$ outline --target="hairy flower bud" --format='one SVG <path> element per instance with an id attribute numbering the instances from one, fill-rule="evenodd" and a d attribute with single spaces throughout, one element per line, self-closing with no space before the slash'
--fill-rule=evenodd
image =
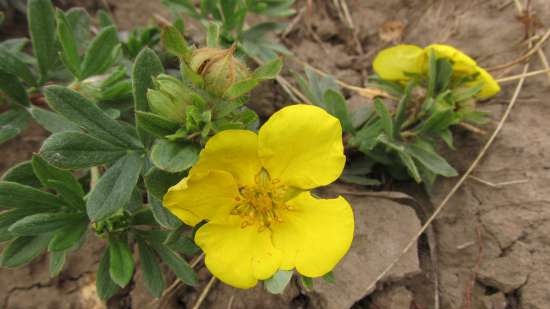
<path id="1" fill-rule="evenodd" d="M 203 77 L 205 85 L 205 89 L 216 95 L 221 96 L 233 85 L 238 82 L 248 78 L 251 75 L 249 69 L 233 55 L 235 46 L 228 49 L 208 48 L 203 48 L 193 51 L 189 64 L 190 68 L 196 73 Z"/>
<path id="2" fill-rule="evenodd" d="M 147 96 L 150 108 L 152 112 L 173 121 L 183 124 L 185 120 L 186 108 L 193 103 L 194 99 L 196 96 L 192 89 L 189 88 L 176 78 L 165 74 L 160 74 L 155 80 L 156 89 L 149 89 L 147 92 Z"/>

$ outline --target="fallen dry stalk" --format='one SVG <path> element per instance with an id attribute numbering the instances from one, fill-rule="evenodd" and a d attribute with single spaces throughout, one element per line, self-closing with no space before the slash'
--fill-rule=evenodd
<path id="1" fill-rule="evenodd" d="M 200 295 L 196 302 L 192 308 L 193 309 L 199 309 L 202 304 L 206 298 L 216 280 L 216 279 L 213 275 L 203 290 Z"/>
<path id="2" fill-rule="evenodd" d="M 526 53 L 520 57 L 508 63 L 507 63 L 493 67 L 486 69 L 489 71 L 495 71 L 502 70 L 520 63 L 528 59 L 542 47 L 546 41 L 550 36 L 550 30 L 547 30 L 543 37 L 538 41 L 536 45 L 533 47 Z"/>
<path id="3" fill-rule="evenodd" d="M 523 77 L 529 77 L 536 76 L 538 75 L 547 73 L 550 74 L 550 67 L 549 69 L 545 69 L 533 71 L 523 74 L 519 74 L 506 77 L 495 80 L 499 83 L 508 82 L 517 80 Z"/>
<path id="4" fill-rule="evenodd" d="M 433 213 L 415 235 L 411 239 L 401 252 L 376 278 L 368 285 L 367 290 L 373 289 L 378 281 L 380 281 L 411 248 L 416 244 L 418 239 L 428 228 L 445 207 L 450 200 L 470 175 L 480 162 L 502 129 L 511 112 L 512 108 L 514 107 L 523 86 L 525 80 L 525 76 L 522 76 L 518 82 L 513 95 L 501 119 L 492 134 L 475 159 L 463 175 L 459 179 Z M 522 74 L 526 74 L 529 68 L 529 64 L 525 64 Z"/>

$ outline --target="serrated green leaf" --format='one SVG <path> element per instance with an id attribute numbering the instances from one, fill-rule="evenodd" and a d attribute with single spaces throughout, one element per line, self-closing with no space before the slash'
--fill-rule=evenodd
<path id="1" fill-rule="evenodd" d="M 99 298 L 105 301 L 115 295 L 119 291 L 119 286 L 111 279 L 110 272 L 110 263 L 109 250 L 105 250 L 105 251 L 100 261 L 98 269 L 96 273 L 96 290 Z"/>
<path id="2" fill-rule="evenodd" d="M 124 287 L 131 281 L 134 270 L 134 262 L 131 249 L 126 241 L 119 238 L 120 237 L 112 236 L 109 239 L 109 272 L 112 280 L 121 287 Z"/>
<path id="3" fill-rule="evenodd" d="M 200 149 L 197 145 L 189 143 L 187 144 L 172 142 L 165 140 L 158 140 L 153 147 L 151 153 L 151 160 L 156 167 L 162 170 L 173 173 L 180 172 L 189 169 L 197 160 Z"/>
<path id="4" fill-rule="evenodd" d="M 31 261 L 43 252 L 47 246 L 51 236 L 50 234 L 41 234 L 43 235 L 31 236 L 25 236 L 19 237 L 14 240 L 5 248 L 0 257 L 0 267 L 6 267 L 11 268 L 23 265 Z"/>
<path id="5" fill-rule="evenodd" d="M 272 277 L 264 281 L 264 285 L 268 292 L 275 294 L 281 294 L 289 283 L 291 278 L 292 278 L 293 272 L 292 270 L 278 270 Z"/>
<path id="6" fill-rule="evenodd" d="M 98 221 L 104 219 L 126 205 L 130 199 L 133 191 L 136 185 L 142 168 L 143 160 L 141 156 L 136 154 L 129 154 L 119 160 L 105 172 L 99 180 L 97 184 L 90 193 L 86 203 L 86 207 L 89 218 L 94 221 Z"/>
<path id="7" fill-rule="evenodd" d="M 86 168 L 103 164 L 111 163 L 129 153 L 126 149 L 107 143 L 84 133 L 68 131 L 54 134 L 47 139 L 40 150 L 40 156 L 53 165 L 61 168 L 74 169 Z"/>
<path id="8" fill-rule="evenodd" d="M 138 243 L 140 256 L 141 266 L 143 274 L 143 278 L 145 285 L 148 290 L 154 297 L 159 298 L 162 294 L 165 288 L 165 282 L 163 274 L 156 259 L 155 255 L 152 249 L 142 240 L 138 239 Z"/>
<path id="9" fill-rule="evenodd" d="M 28 0 L 27 5 L 27 13 L 29 26 L 29 30 L 31 37 L 34 54 L 38 62 L 42 82 L 47 82 L 48 72 L 53 69 L 56 64 L 57 57 L 56 34 L 56 27 L 55 12 L 51 0 Z"/>
<path id="10" fill-rule="evenodd" d="M 136 137 L 127 133 L 123 126 L 111 118 L 93 103 L 78 93 L 62 86 L 49 86 L 44 91 L 46 99 L 51 108 L 88 131 L 92 135 L 112 144 L 131 149 L 141 149 L 143 146 Z"/>

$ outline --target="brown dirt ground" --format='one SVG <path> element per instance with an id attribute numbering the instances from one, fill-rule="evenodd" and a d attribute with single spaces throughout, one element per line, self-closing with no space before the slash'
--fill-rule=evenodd
<path id="1" fill-rule="evenodd" d="M 474 173 L 476 177 L 494 183 L 521 182 L 502 186 L 490 186 L 470 178 L 454 196 L 433 226 L 438 267 L 437 277 L 441 309 L 550 309 L 550 171 L 550 140 L 547 136 L 549 84 L 544 75 L 526 80 L 517 104 L 504 128 Z M 514 60 L 525 51 L 523 26 L 516 17 L 517 12 L 512 1 L 500 0 L 427 1 L 421 0 L 348 0 L 357 40 L 337 15 L 330 1 L 313 1 L 313 10 L 303 15 L 283 42 L 300 58 L 348 83 L 360 86 L 365 80 L 370 61 L 378 50 L 391 44 L 380 37 L 392 20 L 404 26 L 402 37 L 394 36 L 395 41 L 423 45 L 435 42 L 452 44 L 476 58 L 483 66 L 490 67 Z M 47 275 L 47 258 L 41 258 L 24 268 L 13 270 L 0 269 L 0 303 L 5 308 L 104 308 L 95 297 L 93 281 L 102 242 L 93 240 L 84 251 L 71 256 L 66 269 L 58 279 L 49 279 Z M 422 272 L 379 285 L 373 293 L 354 305 L 353 308 L 391 309 L 434 309 L 434 278 L 426 239 L 422 238 L 418 248 Z M 230 308 L 225 304 L 232 303 L 234 308 L 323 308 L 323 303 L 317 303 L 315 293 L 305 293 L 293 285 L 283 296 L 266 296 L 260 288 L 242 293 L 216 283 L 202 308 Z M 22 136 L 0 147 L 0 171 L 29 157 L 39 146 L 45 132 L 33 126 Z M 145 23 L 152 12 L 163 12 L 157 1 L 109 1 L 122 28 Z M 465 171 L 488 138 L 458 129 L 456 141 L 457 151 L 446 154 L 451 163 L 461 171 Z M 430 209 L 445 197 L 457 179 L 440 179 L 432 196 L 426 196 L 419 187 L 408 184 L 397 184 L 393 189 L 406 192 Z M 490 112 L 494 121 L 486 129 L 491 133 L 511 98 L 515 83 L 505 83 L 501 94 L 482 105 L 482 109 Z M 274 89 L 276 95 L 253 97 L 253 103 L 264 117 L 272 112 L 286 97 L 275 84 L 266 84 L 264 90 Z M 150 300 L 137 280 L 136 288 L 129 294 L 113 301 L 109 308 L 143 308 Z M 179 289 L 174 297 L 170 298 L 165 308 L 190 308 L 201 289 Z M 547 24 L 550 19 L 550 0 L 532 0 L 533 8 L 540 20 Z M 369 104 L 368 100 L 353 93 L 347 93 L 350 104 Z M 518 74 L 522 66 L 518 65 L 508 70 L 496 72 L 497 77 Z M 533 56 L 531 70 L 543 68 L 538 58 Z M 306 1 L 297 1 L 298 10 L 306 5 Z M 200 274 L 206 281 L 209 275 L 202 269 Z M 287 65 L 298 69 L 290 60 Z M 549 56 L 550 46 L 543 50 Z M 358 40 L 362 50 L 358 53 Z"/>

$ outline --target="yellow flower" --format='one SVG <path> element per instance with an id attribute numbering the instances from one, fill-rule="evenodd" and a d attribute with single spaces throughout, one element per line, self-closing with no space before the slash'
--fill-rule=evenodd
<path id="1" fill-rule="evenodd" d="M 339 121 L 322 109 L 307 105 L 293 105 L 276 112 L 260 129 L 258 134 L 244 130 L 226 130 L 215 135 L 207 143 L 197 163 L 186 178 L 170 189 L 164 198 L 164 205 L 186 224 L 193 226 L 202 221 L 207 221 L 196 233 L 195 240 L 204 252 L 206 265 L 213 275 L 229 285 L 241 288 L 249 288 L 255 286 L 258 280 L 266 280 L 279 270 L 292 270 L 309 277 L 319 277 L 331 271 L 348 250 L 352 242 L 354 226 L 353 212 L 348 202 L 342 197 L 331 199 L 317 199 L 308 190 L 329 184 L 337 179 L 342 171 L 346 160 L 343 152 L 342 131 Z"/>
<path id="2" fill-rule="evenodd" d="M 404 73 L 426 73 L 428 64 L 428 52 L 433 51 L 436 57 L 448 59 L 453 63 L 453 71 L 456 76 L 462 76 L 478 74 L 475 80 L 466 84 L 468 86 L 483 85 L 481 91 L 475 96 L 481 100 L 490 98 L 500 92 L 500 87 L 491 75 L 485 70 L 477 65 L 473 59 L 459 50 L 449 45 L 435 44 L 430 45 L 423 49 L 414 45 L 405 45 L 403 44 L 382 50 L 375 58 L 373 62 L 373 66 L 375 73 L 383 79 L 395 81 L 406 81 L 410 79 Z"/>

